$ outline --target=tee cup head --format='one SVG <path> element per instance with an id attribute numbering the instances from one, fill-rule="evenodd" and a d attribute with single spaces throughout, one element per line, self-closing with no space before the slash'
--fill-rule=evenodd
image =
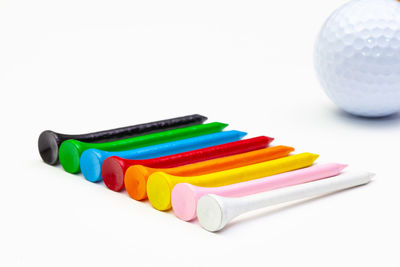
<path id="1" fill-rule="evenodd" d="M 149 177 L 147 184 L 147 192 L 150 202 L 155 209 L 163 211 L 171 208 L 171 193 L 173 186 L 170 181 L 170 175 L 162 172 L 156 172 Z"/>
<path id="2" fill-rule="evenodd" d="M 197 208 L 197 216 L 202 227 L 207 230 L 213 232 L 220 230 L 225 226 L 227 222 L 226 215 L 223 208 L 224 208 L 223 203 L 219 201 L 217 196 L 213 195 L 205 195 L 198 201 Z"/>
<path id="3" fill-rule="evenodd" d="M 196 190 L 193 189 L 193 185 L 186 183 L 179 183 L 173 188 L 171 195 L 171 202 L 175 215 L 182 220 L 187 221 L 193 220 L 196 216 L 196 212 L 197 200 L 198 198 L 196 194 Z"/>
<path id="4" fill-rule="evenodd" d="M 60 142 L 60 141 L 57 134 L 55 132 L 48 130 L 46 130 L 40 134 L 38 141 L 38 146 L 40 155 L 44 162 L 49 163 L 47 164 L 54 165 L 58 163 L 59 148 Z"/>
<path id="5" fill-rule="evenodd" d="M 111 190 L 116 191 L 121 191 L 124 187 L 124 161 L 118 158 L 114 157 L 109 157 L 104 160 L 104 161 L 102 165 L 101 172 L 104 184 Z"/>
<path id="6" fill-rule="evenodd" d="M 69 172 L 70 173 L 78 173 L 80 170 L 80 158 L 82 149 L 80 144 L 78 141 L 72 140 L 67 140 L 63 142 L 62 143 L 59 150 L 59 159 L 61 164 L 65 171 Z"/>
<path id="7" fill-rule="evenodd" d="M 102 179 L 101 172 L 101 168 L 104 156 L 94 149 L 88 149 L 83 152 L 80 158 L 80 167 L 85 179 L 91 182 L 100 182 Z"/>
<path id="8" fill-rule="evenodd" d="M 130 197 L 136 200 L 143 200 L 147 198 L 147 181 L 150 174 L 149 169 L 140 165 L 133 165 L 135 166 L 130 166 L 125 173 L 124 182 L 126 190 Z"/>

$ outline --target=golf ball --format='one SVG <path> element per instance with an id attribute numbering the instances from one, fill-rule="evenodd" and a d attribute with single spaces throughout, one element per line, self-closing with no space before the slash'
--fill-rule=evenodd
<path id="1" fill-rule="evenodd" d="M 314 57 L 315 65 L 320 82 L 326 93 L 333 102 L 345 111 L 359 116 L 372 117 L 378 117 L 390 115 L 400 111 L 400 0 L 352 0 L 338 9 L 327 19 L 320 32 L 315 46 Z"/>

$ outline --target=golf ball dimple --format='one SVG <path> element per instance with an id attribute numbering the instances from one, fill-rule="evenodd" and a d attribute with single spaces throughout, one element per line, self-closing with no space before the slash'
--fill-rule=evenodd
<path id="1" fill-rule="evenodd" d="M 396 0 L 352 0 L 338 9 L 327 19 L 320 32 L 315 46 L 314 61 L 318 76 L 322 86 L 331 100 L 345 111 L 359 116 L 378 117 L 390 115 L 400 111 L 400 2 Z"/>

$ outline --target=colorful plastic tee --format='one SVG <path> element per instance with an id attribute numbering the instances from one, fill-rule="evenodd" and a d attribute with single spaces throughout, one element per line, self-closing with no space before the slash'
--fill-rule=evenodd
<path id="1" fill-rule="evenodd" d="M 196 212 L 197 202 L 203 195 L 212 194 L 228 197 L 239 197 L 247 195 L 254 194 L 280 188 L 322 179 L 338 175 L 346 166 L 345 164 L 331 163 L 326 164 L 321 164 L 302 169 L 267 177 L 240 183 L 219 187 L 199 187 L 186 183 L 177 184 L 172 191 L 171 198 L 172 207 L 177 217 L 183 220 L 188 221 L 196 218 Z"/>
<path id="2" fill-rule="evenodd" d="M 188 183 L 199 186 L 210 187 L 215 187 L 242 182 L 265 177 L 302 168 L 310 166 L 318 157 L 318 155 L 310 153 L 303 153 L 274 160 L 242 167 L 204 175 L 188 177 L 175 176 L 160 172 L 156 172 L 149 177 L 147 184 L 147 192 L 149 200 L 153 207 L 159 210 L 167 210 L 171 208 L 171 192 L 176 184 L 181 183 Z"/>
<path id="3" fill-rule="evenodd" d="M 120 191 L 124 189 L 124 177 L 127 169 L 131 166 L 136 165 L 140 165 L 157 168 L 170 168 L 203 161 L 251 151 L 267 147 L 274 138 L 264 136 L 260 136 L 252 138 L 228 143 L 189 151 L 162 157 L 143 160 L 130 160 L 114 156 L 106 158 L 103 163 L 101 173 L 104 184 L 111 190 L 116 191 Z"/>
<path id="4" fill-rule="evenodd" d="M 238 131 L 228 131 L 206 135 L 180 140 L 141 148 L 132 150 L 116 152 L 108 152 L 94 149 L 90 149 L 83 152 L 80 160 L 82 172 L 86 180 L 94 182 L 101 181 L 101 170 L 103 161 L 108 157 L 113 156 L 117 156 L 130 159 L 146 159 L 164 156 L 206 147 L 230 142 L 240 140 L 246 133 Z"/>
<path id="5" fill-rule="evenodd" d="M 238 198 L 228 198 L 210 194 L 204 196 L 198 201 L 197 208 L 197 213 L 199 221 L 202 227 L 209 231 L 218 231 L 224 228 L 226 224 L 234 218 L 244 213 L 258 209 L 281 204 L 293 201 L 297 201 L 320 196 L 336 192 L 342 190 L 369 183 L 375 174 L 363 171 L 356 171 L 354 172 L 345 172 L 342 174 L 334 177 L 303 184 L 292 186 L 270 191 L 245 196 Z"/>
<path id="6" fill-rule="evenodd" d="M 84 142 L 102 142 L 131 137 L 167 130 L 178 128 L 187 127 L 193 125 L 202 124 L 207 118 L 201 115 L 196 114 L 187 116 L 152 122 L 130 126 L 107 130 L 84 134 L 73 134 L 75 135 L 57 133 L 50 130 L 43 131 L 40 135 L 38 141 L 38 147 L 40 155 L 45 163 L 52 165 L 58 164 L 59 158 L 59 148 L 62 142 L 69 139 L 73 139 Z"/>
<path id="7" fill-rule="evenodd" d="M 193 137 L 222 131 L 228 125 L 223 123 L 215 122 L 206 124 L 198 125 L 177 129 L 161 132 L 146 135 L 104 143 L 87 143 L 74 140 L 67 140 L 60 145 L 59 156 L 60 162 L 66 172 L 77 173 L 80 169 L 80 157 L 83 152 L 84 151 L 91 148 L 107 151 L 118 151 L 129 150 L 142 147 Z"/>
<path id="8" fill-rule="evenodd" d="M 295 150 L 291 147 L 281 146 L 277 146 L 239 154 L 221 158 L 210 160 L 188 165 L 172 168 L 161 169 L 151 168 L 140 165 L 136 165 L 129 168 L 128 169 L 125 175 L 125 183 L 128 194 L 136 200 L 142 200 L 147 198 L 147 193 L 146 189 L 147 181 L 150 175 L 156 172 L 163 172 L 171 175 L 182 176 L 193 176 L 206 174 L 240 167 L 267 161 L 287 156 L 291 152 Z"/>

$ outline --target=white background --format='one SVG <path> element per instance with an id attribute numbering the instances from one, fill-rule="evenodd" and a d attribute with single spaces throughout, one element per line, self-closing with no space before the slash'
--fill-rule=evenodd
<path id="1" fill-rule="evenodd" d="M 400 229 L 399 208 L 400 199 L 399 152 L 400 115 L 373 120 L 356 118 L 339 111 L 325 96 L 316 79 L 312 61 L 313 43 L 323 22 L 344 0 L 316 1 L 229 1 L 215 0 L 191 1 L 73 0 L 67 1 L 47 0 L 0 0 L 0 75 L 1 109 L 0 266 L 160 266 L 170 265 L 195 266 L 226 265 L 262 266 L 399 266 Z M 321 154 L 318 162 L 336 161 L 377 173 L 376 179 L 369 185 L 298 204 L 254 212 L 238 219 L 222 232 L 208 233 L 196 223 L 188 223 L 178 220 L 171 211 L 163 213 L 152 209 L 148 202 L 136 202 L 124 194 L 112 192 L 102 185 L 89 183 L 79 175 L 72 175 L 42 162 L 37 151 L 37 138 L 42 130 L 49 129 L 65 133 L 82 133 L 168 118 L 194 113 L 206 114 L 210 120 L 230 123 L 229 129 L 246 130 L 250 136 L 267 135 L 277 138 L 274 144 L 293 145 L 299 153 L 307 151 Z"/>

